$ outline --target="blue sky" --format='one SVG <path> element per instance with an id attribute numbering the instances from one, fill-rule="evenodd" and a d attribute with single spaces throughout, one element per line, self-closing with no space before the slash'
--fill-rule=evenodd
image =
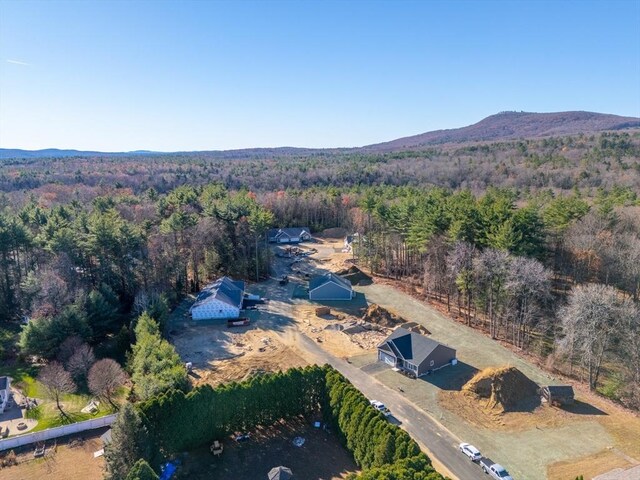
<path id="1" fill-rule="evenodd" d="M 53 147 L 116 151 L 143 149 L 166 151 L 281 146 L 333 147 L 366 145 L 435 129 L 465 126 L 497 112 L 507 110 L 544 111 L 581 110 L 640 116 L 640 0 L 604 1 L 268 1 L 56 1 L 0 0 L 0 147 L 33 149 Z"/>

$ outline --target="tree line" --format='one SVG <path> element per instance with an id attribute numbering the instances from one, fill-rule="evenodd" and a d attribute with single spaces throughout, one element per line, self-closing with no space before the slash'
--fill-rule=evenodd
<path id="1" fill-rule="evenodd" d="M 113 426 L 113 442 L 105 448 L 107 479 L 126 478 L 131 472 L 141 470 L 140 459 L 157 468 L 164 458 L 204 445 L 238 431 L 247 431 L 259 426 L 270 426 L 283 419 L 321 414 L 327 423 L 331 425 L 363 471 L 360 475 L 349 478 L 365 480 L 415 478 L 423 480 L 442 480 L 442 476 L 434 470 L 429 459 L 407 433 L 387 421 L 351 383 L 329 365 L 290 369 L 285 372 L 263 375 L 241 383 L 234 382 L 213 388 L 208 385 L 200 386 L 188 393 L 176 389 L 146 400 L 135 407 L 126 406 Z"/>
<path id="2" fill-rule="evenodd" d="M 549 364 L 563 372 L 587 381 L 591 388 L 636 408 L 640 405 L 637 359 L 640 320 L 637 314 L 640 291 L 640 224 L 635 207 L 624 207 L 626 195 L 622 189 L 600 191 L 595 199 L 585 199 L 578 190 L 569 196 L 535 195 L 524 202 L 512 190 L 490 189 L 478 197 L 467 191 L 451 192 L 439 189 L 421 191 L 402 190 L 394 196 L 385 195 L 386 188 L 380 187 L 362 196 L 352 213 L 353 229 L 360 234 L 353 246 L 355 261 L 375 273 L 405 280 L 422 289 L 426 299 L 444 304 L 449 312 L 457 313 L 467 324 L 484 327 L 493 338 L 505 340 L 522 349 L 528 349 L 547 358 Z M 593 302 L 608 306 L 597 309 Z"/>

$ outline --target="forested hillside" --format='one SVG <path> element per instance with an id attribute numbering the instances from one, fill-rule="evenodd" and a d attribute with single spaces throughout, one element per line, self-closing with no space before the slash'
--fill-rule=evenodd
<path id="1" fill-rule="evenodd" d="M 223 273 L 253 281 L 267 275 L 270 258 L 263 234 L 270 226 L 307 225 L 315 231 L 339 226 L 362 236 L 355 248 L 356 262 L 376 273 L 422 288 L 426 297 L 497 338 L 546 358 L 549 366 L 584 379 L 591 387 L 630 405 L 640 406 L 640 319 L 638 312 L 640 249 L 640 133 L 626 132 L 485 144 L 445 145 L 428 150 L 376 154 L 333 152 L 302 154 L 295 150 L 279 158 L 268 150 L 255 152 L 248 158 L 220 158 L 209 154 L 153 155 L 4 161 L 0 168 L 0 310 L 3 357 L 28 354 L 53 359 L 66 336 L 76 335 L 121 359 L 133 340 L 133 321 L 142 311 L 165 310 L 187 293 L 199 290 L 203 283 Z M 28 326 L 20 329 L 20 318 L 30 318 Z"/>
<path id="2" fill-rule="evenodd" d="M 0 162 L 0 191 L 5 204 L 24 205 L 33 194 L 47 203 L 86 202 L 117 189 L 127 189 L 136 194 L 151 188 L 162 194 L 180 185 L 202 185 L 219 181 L 232 190 L 243 188 L 260 192 L 320 187 L 351 188 L 374 185 L 413 186 L 439 186 L 454 189 L 467 188 L 480 193 L 490 186 L 515 188 L 522 192 L 550 189 L 556 192 L 579 188 L 592 195 L 598 188 L 627 187 L 636 192 L 640 191 L 640 131 L 631 131 L 491 143 L 450 144 L 415 150 L 402 150 L 384 153 L 360 151 L 303 151 L 292 149 L 283 154 L 280 150 L 260 150 L 152 155 L 110 156 L 93 156 L 52 159 L 13 159 Z"/>

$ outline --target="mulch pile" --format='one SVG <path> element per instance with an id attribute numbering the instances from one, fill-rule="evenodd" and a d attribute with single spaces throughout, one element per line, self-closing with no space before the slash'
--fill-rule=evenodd
<path id="1" fill-rule="evenodd" d="M 478 373 L 461 388 L 463 392 L 482 398 L 487 398 L 488 402 L 486 406 L 489 409 L 501 411 L 507 411 L 521 402 L 537 395 L 538 385 L 527 377 L 515 367 L 501 367 L 499 368 L 486 368 Z"/>

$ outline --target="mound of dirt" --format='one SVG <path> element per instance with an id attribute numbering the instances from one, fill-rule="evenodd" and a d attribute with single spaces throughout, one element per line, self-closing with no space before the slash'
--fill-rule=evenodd
<path id="1" fill-rule="evenodd" d="M 361 286 L 370 285 L 372 282 L 371 277 L 363 272 L 356 266 L 352 266 L 348 268 L 341 270 L 335 273 L 341 276 L 347 280 L 353 285 L 363 285 Z"/>
<path id="2" fill-rule="evenodd" d="M 346 235 L 346 231 L 344 228 L 336 227 L 337 228 L 332 228 L 326 229 L 322 231 L 322 236 L 326 238 L 344 238 Z"/>
<path id="3" fill-rule="evenodd" d="M 462 387 L 462 391 L 476 396 L 482 398 L 488 398 L 487 408 L 496 410 L 507 411 L 519 403 L 537 395 L 538 385 L 527 377 L 515 367 L 502 367 L 498 368 L 486 368 L 478 373 Z"/>
<path id="4" fill-rule="evenodd" d="M 384 308 L 376 304 L 371 304 L 363 315 L 362 319 L 363 321 L 391 328 L 407 323 L 404 319 L 390 312 Z"/>
<path id="5" fill-rule="evenodd" d="M 402 324 L 401 327 L 411 331 L 417 333 L 424 335 L 431 335 L 431 332 L 425 327 L 415 322 L 409 322 Z"/>

